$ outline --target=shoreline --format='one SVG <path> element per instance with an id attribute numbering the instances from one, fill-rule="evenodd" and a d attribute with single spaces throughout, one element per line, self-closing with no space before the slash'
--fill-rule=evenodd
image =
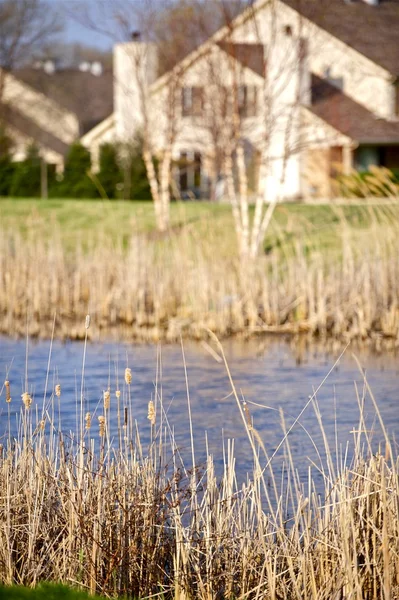
<path id="1" fill-rule="evenodd" d="M 36 341 L 42 341 L 55 340 L 61 342 L 84 341 L 87 333 L 87 341 L 91 343 L 105 343 L 110 342 L 131 343 L 135 345 L 142 345 L 162 343 L 167 345 L 179 343 L 181 340 L 193 343 L 207 343 L 210 339 L 210 330 L 195 323 L 191 327 L 179 329 L 175 327 L 171 329 L 163 329 L 155 327 L 136 327 L 124 324 L 113 326 L 104 327 L 96 325 L 95 318 L 92 317 L 89 329 L 85 329 L 83 320 L 70 322 L 65 320 L 53 326 L 53 322 L 37 323 L 28 323 L 21 321 L 11 329 L 6 327 L 0 321 L 0 335 L 12 339 L 19 340 L 28 337 Z M 366 337 L 351 334 L 336 336 L 327 333 L 323 335 L 316 334 L 301 324 L 294 324 L 286 326 L 273 326 L 260 328 L 246 329 L 229 333 L 211 332 L 223 343 L 237 340 L 244 343 L 250 343 L 256 341 L 267 344 L 276 341 L 293 346 L 297 346 L 304 350 L 316 347 L 328 352 L 336 352 L 342 350 L 348 343 L 354 349 L 370 351 L 375 354 L 392 353 L 399 351 L 399 339 L 391 335 L 385 335 L 379 331 L 370 332 Z"/>

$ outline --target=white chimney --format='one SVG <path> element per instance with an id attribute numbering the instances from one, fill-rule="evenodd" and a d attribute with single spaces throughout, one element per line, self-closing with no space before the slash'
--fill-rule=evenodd
<path id="1" fill-rule="evenodd" d="M 133 139 L 138 130 L 143 126 L 143 120 L 142 101 L 146 102 L 148 87 L 156 80 L 158 72 L 158 57 L 156 45 L 152 43 L 146 43 L 139 41 L 117 44 L 114 48 L 114 110 L 117 138 L 126 141 Z"/>
<path id="2" fill-rule="evenodd" d="M 379 4 L 379 0 L 362 0 L 367 4 L 373 6 L 377 6 Z"/>

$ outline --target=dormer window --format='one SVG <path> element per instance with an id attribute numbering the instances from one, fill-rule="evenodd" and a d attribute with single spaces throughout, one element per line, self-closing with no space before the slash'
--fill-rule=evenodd
<path id="1" fill-rule="evenodd" d="M 182 117 L 193 116 L 201 116 L 203 109 L 203 87 L 183 87 L 182 90 Z"/>

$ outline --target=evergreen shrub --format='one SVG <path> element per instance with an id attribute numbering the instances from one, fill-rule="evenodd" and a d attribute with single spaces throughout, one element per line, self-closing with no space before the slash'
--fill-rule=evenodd
<path id="1" fill-rule="evenodd" d="M 10 191 L 15 169 L 15 165 L 12 161 L 12 144 L 11 140 L 3 129 L 0 128 L 0 196 L 9 196 Z"/>
<path id="2" fill-rule="evenodd" d="M 62 180 L 56 183 L 51 187 L 50 194 L 52 197 L 73 198 L 95 198 L 99 197 L 99 192 L 87 173 L 91 168 L 91 159 L 90 152 L 79 142 L 72 144 L 66 157 L 64 171 Z"/>

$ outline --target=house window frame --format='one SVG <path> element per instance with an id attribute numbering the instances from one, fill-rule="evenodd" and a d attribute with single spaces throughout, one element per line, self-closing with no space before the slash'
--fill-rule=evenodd
<path id="1" fill-rule="evenodd" d="M 250 118 L 258 116 L 258 86 L 254 85 L 239 85 L 237 92 L 237 102 L 239 115 L 243 118 Z"/>
<path id="2" fill-rule="evenodd" d="M 203 87 L 199 86 L 184 86 L 181 90 L 181 101 L 182 117 L 198 117 L 202 116 L 204 107 L 204 98 Z"/>

